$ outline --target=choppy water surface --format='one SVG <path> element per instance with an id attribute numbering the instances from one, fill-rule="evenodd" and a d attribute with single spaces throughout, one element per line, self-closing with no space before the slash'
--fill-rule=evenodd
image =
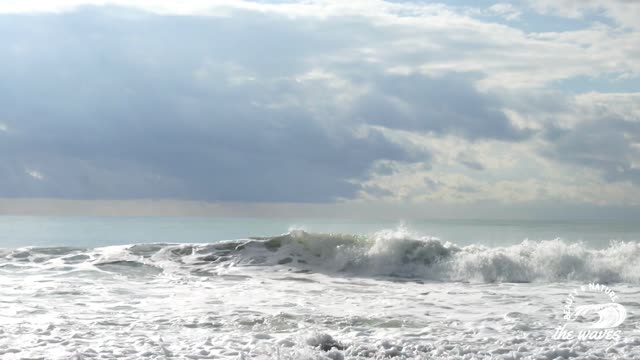
<path id="1" fill-rule="evenodd" d="M 7 359 L 172 358 L 344 359 L 387 358 L 411 359 L 574 358 L 640 358 L 640 329 L 637 322 L 640 309 L 640 247 L 636 242 L 621 241 L 599 246 L 556 239 L 541 241 L 522 241 L 500 246 L 478 243 L 456 244 L 403 229 L 359 234 L 325 234 L 293 229 L 284 235 L 195 243 L 137 243 L 96 247 L 78 243 L 64 246 L 8 247 L 0 251 L 0 356 Z M 598 282 L 614 288 L 628 314 L 620 329 L 620 338 L 613 340 L 556 340 L 551 337 L 558 326 L 563 325 L 563 303 L 571 291 L 589 282 Z M 604 302 L 603 294 L 582 294 L 578 301 Z"/>

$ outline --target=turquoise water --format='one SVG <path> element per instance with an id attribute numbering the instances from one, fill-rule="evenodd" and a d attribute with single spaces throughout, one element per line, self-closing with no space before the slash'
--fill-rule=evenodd
<path id="1" fill-rule="evenodd" d="M 640 224 L 622 221 L 570 222 L 489 220 L 437 220 L 385 222 L 357 220 L 285 218 L 207 218 L 185 217 L 46 217 L 0 216 L 0 248 L 12 248 L 26 246 L 69 246 L 92 247 L 123 244 L 162 242 L 167 243 L 204 243 L 258 236 L 269 236 L 285 233 L 294 228 L 299 228 L 312 232 L 356 234 L 370 234 L 383 229 L 393 229 L 403 226 L 417 235 L 432 236 L 461 245 L 478 244 L 493 246 L 517 244 L 524 240 L 548 240 L 560 238 L 568 242 L 583 242 L 591 247 L 598 248 L 606 247 L 611 240 L 636 241 L 640 238 Z"/>

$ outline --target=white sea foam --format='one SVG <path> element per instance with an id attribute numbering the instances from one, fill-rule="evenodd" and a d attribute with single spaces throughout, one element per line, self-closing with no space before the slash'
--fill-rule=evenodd
<path id="1" fill-rule="evenodd" d="M 640 248 L 637 244 L 618 242 L 600 250 L 556 240 L 537 242 L 527 241 L 507 247 L 459 246 L 430 237 L 417 236 L 402 228 L 366 235 L 320 234 L 294 230 L 281 236 L 227 241 L 209 244 L 142 244 L 89 249 L 64 247 L 7 249 L 0 251 L 0 334 L 0 357 L 8 359 L 31 358 L 63 359 L 76 358 L 139 358 L 332 359 L 398 358 L 403 359 L 562 358 L 640 358 L 637 293 Z M 628 313 L 620 340 L 583 342 L 552 340 L 554 328 L 563 324 L 562 303 L 571 289 L 591 281 L 608 282 L 616 291 Z"/>
<path id="2" fill-rule="evenodd" d="M 334 275 L 345 274 L 349 276 L 388 276 L 440 281 L 515 282 L 596 281 L 602 283 L 622 282 L 640 283 L 640 244 L 632 242 L 612 242 L 606 249 L 591 249 L 581 243 L 566 243 L 559 239 L 535 242 L 526 240 L 519 244 L 503 247 L 488 247 L 481 245 L 458 246 L 432 237 L 415 236 L 403 229 L 381 231 L 371 235 L 327 234 L 308 233 L 301 230 L 293 230 L 281 236 L 227 241 L 210 244 L 146 244 L 85 249 L 65 248 L 25 248 L 13 250 L 3 250 L 0 268 L 21 268 L 25 271 L 39 271 L 44 269 L 66 271 L 91 270 L 100 271 L 105 268 L 119 268 L 123 271 L 152 272 L 183 272 L 204 273 L 231 266 L 284 266 L 309 272 L 320 272 Z"/>

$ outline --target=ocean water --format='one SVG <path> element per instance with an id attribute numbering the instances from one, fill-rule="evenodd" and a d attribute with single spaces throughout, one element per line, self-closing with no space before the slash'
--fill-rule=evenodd
<path id="1" fill-rule="evenodd" d="M 640 359 L 640 224 L 621 222 L 421 221 L 387 223 L 328 219 L 170 218 L 0 217 L 0 358 L 5 359 L 370 359 Z M 592 331 L 593 339 L 558 335 L 561 325 L 567 331 Z M 616 322 L 605 329 L 595 329 L 599 318 Z M 614 301 L 620 313 L 606 312 Z M 566 308 L 573 309 L 573 316 L 565 320 Z"/>

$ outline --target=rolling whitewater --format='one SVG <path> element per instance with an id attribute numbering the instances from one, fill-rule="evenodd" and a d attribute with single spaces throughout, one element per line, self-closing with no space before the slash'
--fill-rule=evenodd
<path id="1" fill-rule="evenodd" d="M 0 323 L 0 354 L 1 358 L 92 359 L 209 359 L 220 358 L 247 359 L 474 359 L 639 358 L 640 245 L 634 241 L 640 230 L 633 224 L 482 222 L 438 222 L 404 225 L 307 220 L 308 226 L 285 227 L 280 236 L 273 230 L 301 220 L 98 218 L 4 218 L 0 220 L 3 244 L 0 253 Z M 581 305 L 571 321 L 600 324 L 583 309 L 624 309 L 608 325 L 615 325 L 616 337 L 587 339 L 569 338 L 566 313 L 573 303 Z M 615 289 L 615 306 L 603 304 Z M 591 291 L 590 284 L 608 292 Z"/>

